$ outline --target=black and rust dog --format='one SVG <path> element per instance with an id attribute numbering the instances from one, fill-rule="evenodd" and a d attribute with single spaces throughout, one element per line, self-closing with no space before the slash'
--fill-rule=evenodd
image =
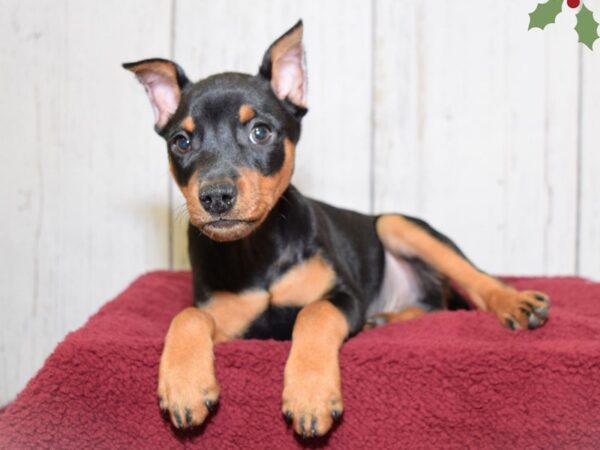
<path id="1" fill-rule="evenodd" d="M 155 112 L 155 130 L 166 140 L 172 173 L 186 200 L 190 223 L 188 236 L 196 307 L 187 308 L 174 318 L 167 335 L 159 369 L 158 391 L 161 408 L 168 410 L 173 424 L 182 429 L 203 423 L 220 396 L 213 365 L 213 344 L 236 338 L 293 339 L 285 369 L 281 410 L 301 436 L 325 435 L 343 411 L 338 353 L 343 341 L 366 327 L 410 318 L 432 310 L 467 306 L 456 288 L 465 293 L 475 307 L 495 313 L 501 324 L 512 329 L 536 328 L 546 322 L 550 300 L 541 292 L 517 291 L 474 268 L 452 241 L 420 220 L 397 214 L 370 216 L 340 209 L 306 198 L 290 184 L 302 117 L 307 113 L 305 102 L 306 79 L 302 41 L 303 28 L 301 21 L 268 47 L 257 76 L 237 73 L 217 74 L 193 84 L 180 67 L 169 60 L 155 59 L 126 64 L 145 87 Z"/>

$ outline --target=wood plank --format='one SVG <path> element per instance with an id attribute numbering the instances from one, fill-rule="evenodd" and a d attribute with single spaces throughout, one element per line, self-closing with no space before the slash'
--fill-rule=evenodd
<path id="1" fill-rule="evenodd" d="M 571 273 L 574 269 L 576 133 L 577 58 L 568 37 L 570 30 L 557 26 L 547 34 L 527 32 L 528 16 L 532 2 L 515 1 L 482 3 L 475 0 L 447 3 L 414 0 L 401 2 L 386 0 L 376 3 L 375 136 L 375 211 L 402 211 L 422 217 L 455 239 L 473 260 L 489 271 L 504 273 Z"/>
<path id="2" fill-rule="evenodd" d="M 5 151 L 1 153 L 0 177 L 3 181 L 0 201 L 11 220 L 2 221 L 1 238 L 0 280 L 3 308 L 0 320 L 0 404 L 10 400 L 40 366 L 43 360 L 66 332 L 80 326 L 90 314 L 142 272 L 168 264 L 168 223 L 167 168 L 163 148 L 152 130 L 152 113 L 141 87 L 120 66 L 120 62 L 169 51 L 170 1 L 155 2 L 152 8 L 142 8 L 142 2 L 74 2 L 68 1 L 42 2 L 14 0 L 2 2 L 0 19 L 0 81 L 5 88 L 0 106 L 0 131 Z"/>
<path id="3" fill-rule="evenodd" d="M 506 259 L 503 271 L 530 274 L 573 274 L 575 269 L 576 251 L 575 247 L 576 223 L 578 116 L 578 44 L 573 40 L 574 13 L 565 5 L 555 24 L 542 31 L 538 30 L 527 31 L 529 18 L 527 14 L 535 8 L 536 1 L 528 2 L 523 19 L 524 1 L 507 2 L 507 21 L 515 27 L 509 28 L 507 38 L 510 57 L 506 67 L 511 68 L 510 88 L 507 98 L 511 123 L 511 141 L 506 149 L 507 160 L 506 193 L 507 214 Z"/>
<path id="4" fill-rule="evenodd" d="M 370 205 L 370 171 L 371 39 L 370 3 L 357 0 L 286 2 L 267 0 L 248 2 L 241 0 L 213 1 L 181 0 L 177 2 L 175 58 L 193 80 L 218 72 L 229 71 L 256 73 L 264 52 L 273 40 L 289 28 L 300 18 L 304 20 L 309 79 L 309 112 L 303 122 L 303 135 L 298 150 L 294 184 L 306 194 L 342 206 L 368 212 Z M 188 267 L 183 220 L 176 220 L 174 251 L 175 267 Z M 180 193 L 175 190 L 173 204 L 179 205 L 183 202 Z"/>
<path id="5" fill-rule="evenodd" d="M 579 245 L 578 274 L 600 281 L 600 178 L 598 174 L 600 166 L 600 87 L 598 83 L 600 76 L 600 41 L 596 41 L 593 52 L 586 48 L 581 47 L 582 65 L 581 115 L 580 171 L 579 228 Z M 585 5 L 594 12 L 595 19 L 600 22 L 600 0 L 586 0 Z"/>

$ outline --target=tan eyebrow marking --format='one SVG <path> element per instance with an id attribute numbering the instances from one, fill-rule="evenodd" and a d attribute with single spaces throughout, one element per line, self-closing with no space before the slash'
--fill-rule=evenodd
<path id="1" fill-rule="evenodd" d="M 192 134 L 195 129 L 195 124 L 193 119 L 191 116 L 187 116 L 182 120 L 181 124 L 180 124 L 183 129 L 188 132 Z"/>
<path id="2" fill-rule="evenodd" d="M 244 104 L 240 106 L 239 113 L 239 119 L 241 124 L 244 124 L 256 116 L 256 112 L 250 105 Z"/>

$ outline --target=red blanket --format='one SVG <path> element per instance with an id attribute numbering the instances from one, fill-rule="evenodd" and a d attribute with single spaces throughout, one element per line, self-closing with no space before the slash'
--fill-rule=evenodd
<path id="1" fill-rule="evenodd" d="M 476 311 L 442 312 L 363 333 L 344 344 L 341 354 L 343 389 L 346 410 L 340 424 L 330 436 L 308 444 L 344 449 L 363 448 L 466 448 L 600 448 L 600 285 L 576 278 L 510 279 L 515 286 L 547 291 L 552 297 L 551 319 L 542 329 L 532 332 L 511 332 L 500 327 L 492 315 Z M 138 449 L 187 447 L 212 449 L 227 448 L 294 448 L 303 446 L 280 416 L 280 398 L 283 368 L 290 342 L 260 341 L 237 341 L 219 345 L 216 350 L 216 370 L 221 386 L 221 404 L 207 426 L 195 433 L 177 433 L 160 415 L 155 394 L 158 363 L 163 339 L 171 318 L 191 302 L 191 285 L 189 273 L 156 272 L 140 278 L 121 295 L 101 309 L 83 328 L 67 336 L 16 400 L 0 416 L 0 448 L 115 448 Z"/>

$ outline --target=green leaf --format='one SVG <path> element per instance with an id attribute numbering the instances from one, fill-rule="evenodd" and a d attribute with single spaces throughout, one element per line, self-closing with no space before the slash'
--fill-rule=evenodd
<path id="1" fill-rule="evenodd" d="M 582 4 L 581 10 L 576 15 L 577 19 L 577 23 L 575 27 L 576 32 L 578 33 L 579 41 L 585 45 L 592 51 L 594 43 L 599 37 L 597 30 L 599 25 L 594 18 L 592 12 Z"/>
<path id="2" fill-rule="evenodd" d="M 549 0 L 545 3 L 540 3 L 533 12 L 529 14 L 530 18 L 529 29 L 536 28 L 544 29 L 547 25 L 555 22 L 557 16 L 562 10 L 563 0 Z"/>

